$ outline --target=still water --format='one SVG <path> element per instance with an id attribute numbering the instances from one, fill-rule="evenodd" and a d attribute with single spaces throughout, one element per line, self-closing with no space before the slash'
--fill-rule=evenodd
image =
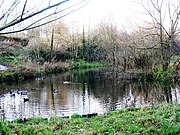
<path id="1" fill-rule="evenodd" d="M 0 115 L 8 120 L 13 120 L 19 118 L 37 117 L 41 117 L 48 118 L 52 116 L 70 116 L 74 114 L 86 114 L 93 113 L 104 114 L 114 110 L 130 107 L 151 106 L 166 102 L 171 103 L 180 103 L 180 87 L 178 86 L 161 85 L 157 83 L 156 84 L 136 82 L 114 81 L 109 75 L 109 74 L 102 71 L 73 71 L 62 74 L 51 75 L 44 77 L 17 83 L 0 85 Z"/>

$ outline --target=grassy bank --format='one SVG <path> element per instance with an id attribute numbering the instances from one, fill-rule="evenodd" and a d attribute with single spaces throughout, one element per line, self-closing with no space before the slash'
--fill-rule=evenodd
<path id="1" fill-rule="evenodd" d="M 80 60 L 73 62 L 69 61 L 65 62 L 55 61 L 50 62 L 46 62 L 42 64 L 36 63 L 31 62 L 33 61 L 27 61 L 29 60 L 23 61 L 25 60 L 21 57 L 17 56 L 6 57 L 8 56 L 0 56 L 0 62 L 8 67 L 8 70 L 4 71 L 0 71 L 0 82 L 14 81 L 23 80 L 25 79 L 43 75 L 53 73 L 61 73 L 69 70 L 78 69 L 87 69 L 98 68 L 103 67 L 103 64 L 99 62 L 95 62 L 91 63 L 81 60 Z"/>
<path id="2" fill-rule="evenodd" d="M 164 105 L 160 105 L 153 107 L 134 108 L 124 109 L 113 112 L 106 115 L 98 116 L 90 118 L 81 118 L 80 116 L 76 115 L 69 119 L 54 117 L 50 118 L 50 120 L 46 120 L 42 118 L 30 118 L 24 121 L 18 120 L 11 122 L 2 121 L 0 125 L 1 133 L 8 134 L 28 134 L 32 135 L 41 134 L 76 134 L 74 135 L 81 134 L 173 134 L 175 135 L 180 133 L 180 104 L 175 105 L 169 104 Z"/>
<path id="3" fill-rule="evenodd" d="M 46 61 L 42 63 L 38 61 L 35 58 L 35 62 L 29 58 L 25 58 L 25 56 L 18 55 L 10 56 L 6 56 L 0 55 L 0 64 L 4 64 L 4 65 L 8 66 L 8 70 L 4 71 L 0 71 L 0 82 L 23 80 L 25 79 L 43 75 L 51 73 L 59 73 L 74 69 L 77 70 L 98 68 L 105 67 L 109 68 L 111 71 L 111 67 L 109 63 L 103 62 L 105 63 L 99 62 L 92 62 L 90 63 L 86 61 L 79 59 L 74 61 L 70 61 L 70 60 L 65 62 L 57 61 L 49 61 L 51 62 Z M 151 81 L 170 82 L 178 82 L 180 78 L 179 77 L 179 70 L 175 70 L 172 64 L 168 69 L 167 71 L 164 71 L 162 65 L 158 65 L 157 67 L 153 68 L 152 67 L 152 71 L 145 72 L 137 69 L 132 71 L 133 72 L 129 71 L 124 72 L 120 71 L 119 78 L 114 78 L 121 80 L 122 78 L 125 80 L 146 81 Z M 114 71 L 110 77 L 111 78 L 113 77 L 111 76 L 115 73 Z M 116 75 L 119 72 L 117 71 Z"/>
<path id="4" fill-rule="evenodd" d="M 0 71 L 0 82 L 17 81 L 21 80 L 21 81 L 26 79 L 43 75 L 47 74 L 52 73 L 64 72 L 70 69 L 71 69 L 71 67 L 69 63 L 66 63 L 58 62 L 56 63 L 47 63 L 43 65 L 33 64 L 26 66 L 27 65 L 15 66 L 8 66 L 8 70 L 4 71 Z"/>

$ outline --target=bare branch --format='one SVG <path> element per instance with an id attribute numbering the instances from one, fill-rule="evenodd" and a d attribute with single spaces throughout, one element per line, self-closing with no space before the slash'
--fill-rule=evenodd
<path id="1" fill-rule="evenodd" d="M 5 16 L 5 14 L 3 14 L 0 18 L 0 22 Z"/>
<path id="2" fill-rule="evenodd" d="M 12 22 L 11 22 L 4 26 L 0 28 L 0 32 L 1 31 L 12 26 L 13 26 L 26 20 L 32 18 L 32 17 L 37 15 L 48 10 L 58 6 L 67 2 L 71 0 L 64 0 L 64 1 L 57 3 L 53 5 L 47 7 L 41 10 L 31 14 L 23 18 L 21 18 Z"/>
<path id="3" fill-rule="evenodd" d="M 50 7 L 51 0 L 49 0 L 49 5 Z"/>
<path id="4" fill-rule="evenodd" d="M 29 25 L 29 26 L 26 27 L 26 29 L 32 26 L 45 19 L 47 19 L 47 18 L 60 13 L 70 9 L 82 3 L 84 0 L 80 1 L 80 2 L 73 5 L 67 8 L 63 9 L 62 10 L 53 12 L 53 13 L 43 17 L 44 18 L 40 18 L 39 20 L 37 20 Z M 88 3 L 90 2 L 88 2 L 81 7 L 77 9 L 78 10 L 79 9 L 83 7 Z M 65 14 L 67 15 L 75 11 L 77 11 L 75 10 L 72 11 L 72 12 Z M 62 18 L 62 17 L 61 16 L 61 18 Z"/>
<path id="5" fill-rule="evenodd" d="M 2 0 L 1 5 L 0 3 L 0 8 L 1 8 L 4 2 L 4 0 Z"/>
<path id="6" fill-rule="evenodd" d="M 4 13 L 6 18 L 5 19 L 4 24 L 8 23 L 7 22 L 8 17 L 9 17 L 14 10 L 18 4 L 19 3 L 18 0 L 15 0 L 12 4 L 7 10 L 5 13 Z"/>
<path id="7" fill-rule="evenodd" d="M 50 23 L 60 19 L 78 10 L 82 8 L 90 2 L 91 1 L 86 2 L 85 4 L 78 8 L 70 11 L 67 13 L 56 18 L 46 22 L 33 26 L 33 25 L 37 23 L 35 22 L 29 25 L 25 28 L 19 30 L 13 31 L 4 32 L 0 32 L 0 34 L 10 34 L 20 32 L 27 30 L 29 30 L 37 28 L 41 26 L 43 26 Z M 61 12 L 65 11 L 65 10 L 69 9 L 78 4 L 79 3 L 75 4 L 72 6 L 58 12 L 58 13 Z M 44 19 L 53 15 L 53 14 L 49 15 L 44 17 L 46 18 L 42 18 L 37 21 L 40 21 Z M 85 0 L 82 0 L 80 3 L 83 1 Z"/>
<path id="8" fill-rule="evenodd" d="M 157 2 L 157 8 L 154 2 L 152 1 L 154 0 L 150 0 L 150 1 L 153 6 L 158 12 L 160 16 L 160 19 L 154 15 L 152 13 L 150 9 L 146 9 L 148 8 L 142 3 L 142 4 L 144 8 L 147 12 L 153 19 L 165 32 L 169 37 L 169 34 L 167 30 L 163 25 L 161 21 L 162 21 L 161 14 L 162 16 L 162 10 L 161 12 L 162 8 L 161 10 L 163 2 L 162 1 L 160 6 L 159 7 Z"/>
<path id="9" fill-rule="evenodd" d="M 154 2 L 153 0 L 150 0 L 151 3 L 155 9 L 159 12 L 160 12 L 160 8 L 158 4 L 158 0 L 157 1 L 156 4 Z M 156 5 L 157 4 L 157 5 Z M 162 7 L 162 6 L 161 7 Z"/>
<path id="10" fill-rule="evenodd" d="M 10 22 L 9 23 L 13 22 L 19 19 L 20 17 L 21 19 L 21 14 L 19 15 Z M 24 15 L 28 13 L 34 9 L 36 8 L 36 6 L 30 9 L 25 12 L 24 11 Z"/>
<path id="11" fill-rule="evenodd" d="M 24 14 L 25 8 L 26 8 L 27 0 L 26 0 L 24 5 L 23 8 L 21 16 L 21 20 Z"/>
<path id="12" fill-rule="evenodd" d="M 42 26 L 49 23 L 57 20 L 64 17 L 64 16 L 68 15 L 73 12 L 77 10 L 78 10 L 83 7 L 88 3 L 92 0 L 81 0 L 81 1 L 76 3 L 72 5 L 72 3 L 70 6 L 60 10 L 61 9 L 58 9 L 61 5 L 71 1 L 72 0 L 64 0 L 55 4 L 51 5 L 51 0 L 48 1 L 48 5 L 46 7 L 36 11 L 34 9 L 34 11 L 32 10 L 33 8 L 27 10 L 27 4 L 28 0 L 25 0 L 24 5 L 23 3 L 23 8 L 20 14 L 15 16 L 12 20 L 7 23 L 7 20 L 6 23 L 4 25 L 0 26 L 0 34 L 7 34 L 24 31 L 24 30 L 28 30 Z M 12 30 L 7 28 L 9 28 L 13 26 L 17 26 L 23 22 L 27 22 L 27 20 L 28 20 L 30 24 L 26 24 L 27 26 L 23 28 L 14 28 L 17 30 Z M 48 21 L 47 19 L 56 15 L 60 13 L 62 13 L 58 18 L 58 16 L 53 19 L 52 18 Z M 38 15 L 43 15 L 38 18 L 38 16 L 35 21 L 30 22 L 33 17 L 37 16 Z M 77 6 L 81 4 L 81 3 L 85 3 L 84 5 L 79 8 Z M 76 9 L 72 9 L 75 7 L 76 7 Z M 52 13 L 52 9 L 54 10 Z M 3 31 L 6 30 L 7 29 L 7 31 Z M 19 0 L 14 0 L 17 1 Z M 7 17 L 7 12 L 6 15 Z M 2 18 L 3 20 L 3 15 Z M 37 8 L 36 6 L 35 8 Z M 68 11 L 69 10 L 71 11 Z M 51 12 L 48 12 L 49 11 Z"/>

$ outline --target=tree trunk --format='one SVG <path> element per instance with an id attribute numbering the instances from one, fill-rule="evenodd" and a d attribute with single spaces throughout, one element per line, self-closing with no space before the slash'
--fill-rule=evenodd
<path id="1" fill-rule="evenodd" d="M 52 30 L 51 43 L 51 62 L 53 58 L 53 52 L 54 40 L 54 29 Z"/>

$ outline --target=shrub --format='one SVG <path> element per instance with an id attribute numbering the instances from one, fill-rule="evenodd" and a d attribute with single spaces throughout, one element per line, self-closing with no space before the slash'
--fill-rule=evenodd
<path id="1" fill-rule="evenodd" d="M 172 66 L 169 66 L 167 70 L 165 70 L 167 71 L 163 70 L 163 67 L 160 63 L 155 70 L 154 68 L 152 71 L 153 75 L 153 76 L 155 80 L 165 80 L 163 81 L 167 80 L 165 81 L 171 80 L 173 76 L 175 73 L 175 72 Z"/>

